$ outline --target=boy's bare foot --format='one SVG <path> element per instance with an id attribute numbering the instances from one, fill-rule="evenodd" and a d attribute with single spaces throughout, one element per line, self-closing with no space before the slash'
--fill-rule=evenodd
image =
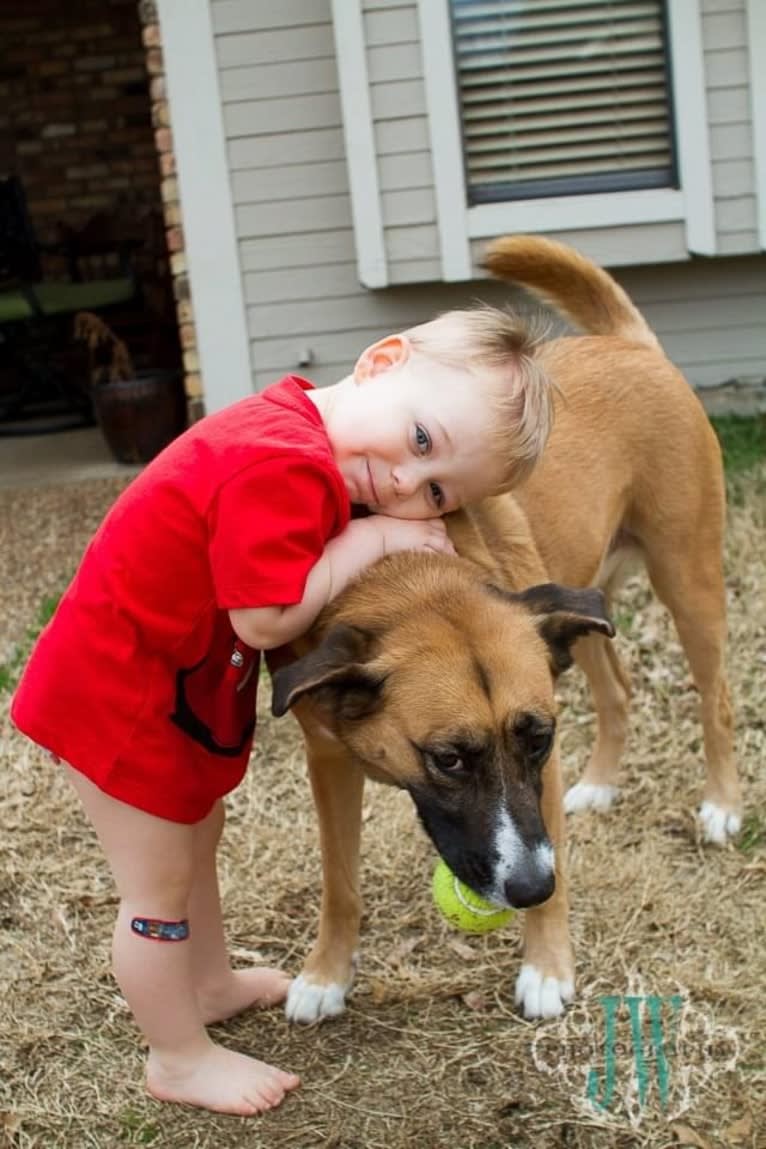
<path id="1" fill-rule="evenodd" d="M 279 1105 L 286 1093 L 301 1084 L 298 1077 L 263 1062 L 210 1043 L 208 1050 L 191 1062 L 188 1058 L 178 1059 L 175 1063 L 150 1051 L 147 1067 L 147 1090 L 157 1100 L 189 1104 L 217 1112 L 246 1116 L 259 1114 Z"/>
<path id="2" fill-rule="evenodd" d="M 258 967 L 244 970 L 233 970 L 229 980 L 219 986 L 199 992 L 199 1003 L 203 1023 L 207 1025 L 227 1019 L 252 1006 L 269 1007 L 285 1001 L 292 978 L 281 970 L 269 967 Z"/>

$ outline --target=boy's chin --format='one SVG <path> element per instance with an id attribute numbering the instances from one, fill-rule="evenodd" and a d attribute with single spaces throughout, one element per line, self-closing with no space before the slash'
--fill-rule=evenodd
<path id="1" fill-rule="evenodd" d="M 423 521 L 431 518 L 435 518 L 439 517 L 436 512 L 430 513 L 417 513 L 417 511 L 404 509 L 394 506 L 390 508 L 374 506 L 366 507 L 368 513 L 373 514 L 384 515 L 388 517 L 409 521 Z"/>
<path id="2" fill-rule="evenodd" d="M 368 505 L 357 503 L 351 503 L 351 519 L 363 518 L 372 515 L 382 515 L 403 520 L 416 521 L 439 517 L 436 512 L 419 514 L 413 510 L 409 510 L 394 506 L 390 508 L 382 507 L 375 505 Z"/>

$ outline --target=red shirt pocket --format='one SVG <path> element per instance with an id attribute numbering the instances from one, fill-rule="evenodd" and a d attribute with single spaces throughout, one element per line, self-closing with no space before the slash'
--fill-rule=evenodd
<path id="1" fill-rule="evenodd" d="M 222 612 L 218 617 L 207 654 L 193 666 L 179 669 L 176 675 L 175 708 L 170 718 L 182 731 L 213 754 L 231 757 L 239 756 L 251 738 L 255 727 L 255 710 L 260 659 L 260 652 L 244 644 L 235 634 L 227 614 Z"/>

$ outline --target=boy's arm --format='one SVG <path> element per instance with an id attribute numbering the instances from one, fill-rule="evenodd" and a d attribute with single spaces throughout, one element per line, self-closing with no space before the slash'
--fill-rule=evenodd
<path id="1" fill-rule="evenodd" d="M 387 554 L 403 550 L 427 550 L 454 554 L 441 519 L 415 520 L 401 520 L 374 514 L 366 518 L 352 521 L 341 534 L 328 543 L 321 557 L 310 571 L 301 602 L 285 607 L 240 608 L 229 611 L 232 627 L 239 638 L 252 648 L 266 650 L 285 644 L 308 630 L 325 605 L 338 595 L 356 574 Z"/>

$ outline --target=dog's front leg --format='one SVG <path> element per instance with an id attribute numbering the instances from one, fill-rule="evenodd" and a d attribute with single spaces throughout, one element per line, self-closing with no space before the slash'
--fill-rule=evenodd
<path id="1" fill-rule="evenodd" d="M 364 776 L 338 741 L 304 722 L 300 705 L 294 708 L 306 735 L 307 758 L 315 806 L 318 813 L 323 880 L 318 937 L 305 962 L 301 973 L 290 986 L 286 1007 L 287 1018 L 293 1021 L 308 1023 L 339 1014 L 345 1009 L 345 999 L 354 977 L 361 913 L 361 899 L 359 889 L 359 853 Z"/>
<path id="2" fill-rule="evenodd" d="M 541 812 L 548 836 L 555 851 L 555 890 L 552 896 L 540 906 L 525 911 L 523 964 L 516 982 L 516 1001 L 526 1018 L 549 1018 L 559 1015 L 574 996 L 574 960 L 569 931 L 565 847 L 565 826 L 559 753 L 556 747 L 543 772 L 543 790 L 541 800 Z"/>

